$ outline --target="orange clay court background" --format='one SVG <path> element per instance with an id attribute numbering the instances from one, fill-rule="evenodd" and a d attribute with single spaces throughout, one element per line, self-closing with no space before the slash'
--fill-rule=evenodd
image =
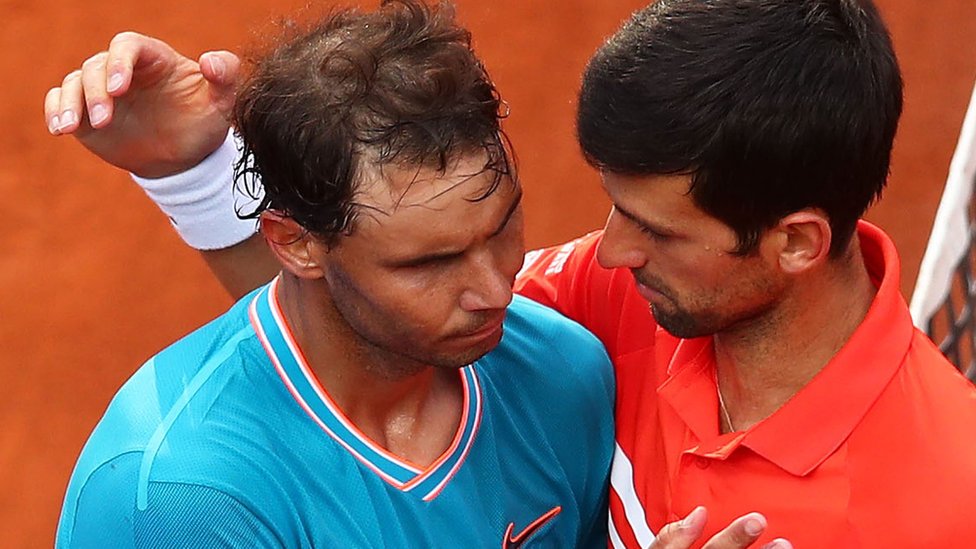
<path id="1" fill-rule="evenodd" d="M 231 303 L 194 251 L 185 248 L 157 210 L 124 174 L 99 163 L 70 138 L 49 137 L 42 122 L 42 98 L 48 89 L 121 30 L 137 30 L 169 40 L 179 50 L 195 57 L 209 48 L 241 50 L 275 17 L 305 6 L 305 1 L 214 0 L 210 2 L 0 0 L 0 73 L 4 80 L 0 110 L 0 316 L 0 547 L 51 547 L 65 486 L 78 452 L 116 389 L 147 357 L 222 311 Z M 574 96 L 586 58 L 626 15 L 644 3 L 640 0 L 457 0 L 460 20 L 474 32 L 475 45 L 513 111 L 507 127 L 517 149 L 526 191 L 528 245 L 554 244 L 599 226 L 608 208 L 595 173 L 582 162 L 573 137 Z M 897 140 L 890 184 L 883 201 L 868 216 L 890 231 L 904 256 L 903 291 L 910 293 L 976 73 L 976 0 L 877 0 L 894 37 L 906 81 L 906 108 Z"/>

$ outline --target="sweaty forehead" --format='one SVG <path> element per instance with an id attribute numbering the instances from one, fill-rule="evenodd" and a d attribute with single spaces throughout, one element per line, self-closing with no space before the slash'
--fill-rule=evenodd
<path id="1" fill-rule="evenodd" d="M 472 200 L 483 194 L 492 182 L 494 173 L 486 171 L 483 167 L 477 167 L 471 170 L 450 170 L 445 173 L 427 168 L 397 168 L 386 167 L 376 176 L 370 177 L 361 187 L 361 197 L 359 201 L 392 216 L 405 209 L 421 206 L 436 207 L 443 207 L 457 200 Z"/>
<path id="2" fill-rule="evenodd" d="M 375 247 L 394 246 L 401 249 L 462 246 L 482 232 L 492 232 L 502 219 L 516 197 L 518 186 L 509 176 L 503 176 L 492 193 L 485 195 L 496 183 L 499 173 L 485 167 L 486 163 L 484 156 L 464 157 L 452 164 L 443 172 L 434 168 L 386 166 L 382 169 L 368 170 L 361 184 L 357 201 L 365 207 L 357 220 L 355 234 L 368 239 Z"/>
<path id="3" fill-rule="evenodd" d="M 487 152 L 479 151 L 474 153 L 460 155 L 450 160 L 444 169 L 422 165 L 382 164 L 362 167 L 357 185 L 356 202 L 364 205 L 385 217 L 392 217 L 410 213 L 413 209 L 445 209 L 459 202 L 480 202 L 511 180 L 506 174 L 498 172 L 505 167 L 489 159 Z"/>
<path id="4" fill-rule="evenodd" d="M 604 187 L 614 204 L 639 217 L 667 218 L 673 222 L 686 218 L 693 222 L 703 214 L 694 203 L 690 195 L 691 177 L 686 175 L 657 175 L 635 176 L 605 172 L 601 174 Z"/>

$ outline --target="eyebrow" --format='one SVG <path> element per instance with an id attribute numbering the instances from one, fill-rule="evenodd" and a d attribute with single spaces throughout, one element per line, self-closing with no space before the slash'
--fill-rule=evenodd
<path id="1" fill-rule="evenodd" d="M 520 186 L 518 187 L 517 192 L 518 193 L 512 203 L 509 207 L 502 221 L 495 231 L 489 237 L 494 237 L 501 233 L 505 229 L 521 203 L 523 196 L 523 192 Z"/>
<path id="2" fill-rule="evenodd" d="M 465 249 L 454 250 L 434 252 L 403 260 L 394 262 L 392 266 L 399 267 L 415 267 L 429 262 L 457 257 L 464 253 Z M 517 195 L 508 209 L 503 219 L 499 225 L 489 236 L 489 238 L 494 237 L 503 232 L 511 220 L 521 203 L 523 195 L 523 193 L 520 187 Z"/>
<path id="3" fill-rule="evenodd" d="M 621 207 L 618 204 L 614 203 L 613 208 L 624 217 L 633 223 L 639 226 L 660 234 L 671 235 L 675 233 L 674 230 L 652 223 Z"/>

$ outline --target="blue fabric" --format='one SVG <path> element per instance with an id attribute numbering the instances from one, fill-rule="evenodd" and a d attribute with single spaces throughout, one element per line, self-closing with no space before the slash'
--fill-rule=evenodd
<path id="1" fill-rule="evenodd" d="M 609 361 L 600 343 L 581 327 L 542 306 L 518 297 L 509 308 L 501 345 L 472 366 L 480 391 L 482 414 L 470 448 L 461 465 L 429 502 L 420 491 L 406 491 L 391 484 L 324 432 L 288 391 L 248 318 L 248 305 L 260 296 L 260 290 L 244 298 L 228 312 L 152 358 L 119 391 L 82 452 L 68 487 L 57 535 L 56 547 L 505 547 L 504 539 L 513 538 L 529 547 L 606 547 L 607 476 L 613 449 L 613 378 Z M 560 512 L 521 539 L 522 530 L 557 506 Z"/>

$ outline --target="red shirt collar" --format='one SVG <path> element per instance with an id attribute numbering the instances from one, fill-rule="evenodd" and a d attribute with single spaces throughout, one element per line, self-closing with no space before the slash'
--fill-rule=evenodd
<path id="1" fill-rule="evenodd" d="M 900 293 L 900 264 L 893 242 L 877 227 L 862 220 L 857 229 L 864 260 L 871 278 L 878 290 L 865 318 L 849 340 L 814 379 L 774 414 L 742 433 L 732 433 L 719 436 L 717 415 L 718 407 L 714 376 L 715 363 L 711 337 L 681 341 L 669 365 L 668 378 L 658 391 L 661 398 L 670 404 L 701 443 L 691 451 L 696 454 L 720 459 L 726 457 L 740 445 L 748 448 L 792 474 L 802 476 L 812 471 L 844 443 L 880 395 L 902 363 L 909 349 L 914 330 L 907 306 Z"/>

